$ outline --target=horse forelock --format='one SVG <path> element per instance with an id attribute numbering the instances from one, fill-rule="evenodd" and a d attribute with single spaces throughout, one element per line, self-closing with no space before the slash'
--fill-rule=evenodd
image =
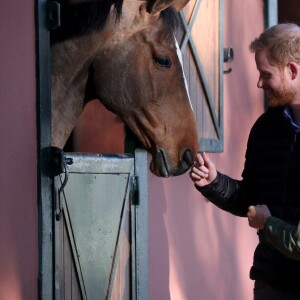
<path id="1" fill-rule="evenodd" d="M 61 5 L 61 25 L 58 29 L 51 31 L 51 43 L 61 42 L 68 39 L 81 36 L 92 31 L 98 31 L 103 29 L 106 25 L 113 6 L 113 11 L 115 19 L 115 23 L 119 21 L 122 14 L 122 9 L 124 0 L 96 0 L 80 1 L 75 3 L 70 0 L 57 0 Z M 171 7 L 161 12 L 160 18 L 162 19 L 165 32 L 165 34 L 173 34 L 179 27 L 179 14 Z"/>
<path id="2" fill-rule="evenodd" d="M 163 22 L 163 24 L 165 32 L 171 35 L 172 33 L 172 35 L 176 33 L 180 26 L 180 20 L 179 15 L 177 11 L 171 7 L 168 8 L 162 11 L 160 16 Z"/>

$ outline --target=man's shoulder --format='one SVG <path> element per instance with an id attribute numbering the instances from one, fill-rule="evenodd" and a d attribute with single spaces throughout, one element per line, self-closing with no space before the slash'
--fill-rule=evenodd
<path id="1" fill-rule="evenodd" d="M 283 113 L 284 108 L 282 107 L 276 107 L 274 108 L 269 108 L 262 114 L 257 119 L 252 127 L 251 131 L 250 136 L 257 135 L 261 135 L 260 134 L 264 135 L 274 131 L 274 129 L 278 127 L 278 128 L 282 127 Z"/>
<path id="2" fill-rule="evenodd" d="M 264 125 L 264 126 L 268 124 L 272 125 L 281 119 L 283 116 L 284 107 L 270 107 L 272 108 L 268 108 L 265 112 L 260 115 L 254 124 L 253 127 Z"/>

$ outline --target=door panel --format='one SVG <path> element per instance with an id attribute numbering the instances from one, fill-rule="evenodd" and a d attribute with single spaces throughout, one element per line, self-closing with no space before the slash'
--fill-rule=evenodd
<path id="1" fill-rule="evenodd" d="M 68 169 L 68 180 L 61 197 L 63 217 L 60 222 L 56 222 L 56 257 L 60 258 L 56 265 L 56 294 L 58 299 L 74 299 L 68 296 L 71 292 L 76 299 L 131 299 L 132 267 L 134 256 L 131 251 L 132 237 L 131 233 L 132 223 L 135 219 L 134 214 L 132 214 L 130 194 L 131 181 L 134 171 L 134 161 L 133 157 L 123 156 L 77 155 L 66 155 L 73 159 L 73 163 Z M 56 181 L 58 187 L 63 183 Z M 62 175 L 61 181 L 65 180 Z"/>

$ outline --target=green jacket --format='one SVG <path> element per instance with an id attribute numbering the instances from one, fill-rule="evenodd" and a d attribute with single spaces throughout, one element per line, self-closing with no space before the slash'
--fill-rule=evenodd
<path id="1" fill-rule="evenodd" d="M 286 256 L 292 259 L 300 260 L 300 220 L 297 226 L 288 223 L 274 216 L 271 216 L 266 219 L 264 230 L 263 228 L 265 238 L 279 251 Z"/>

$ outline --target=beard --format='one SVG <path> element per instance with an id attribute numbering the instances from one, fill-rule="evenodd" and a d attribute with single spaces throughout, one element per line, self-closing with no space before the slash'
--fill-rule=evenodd
<path id="1" fill-rule="evenodd" d="M 283 81 L 282 87 L 271 89 L 269 94 L 268 95 L 268 105 L 271 107 L 276 107 L 289 105 L 293 103 L 295 99 L 296 93 L 296 89 L 289 86 L 287 86 L 285 81 Z"/>

